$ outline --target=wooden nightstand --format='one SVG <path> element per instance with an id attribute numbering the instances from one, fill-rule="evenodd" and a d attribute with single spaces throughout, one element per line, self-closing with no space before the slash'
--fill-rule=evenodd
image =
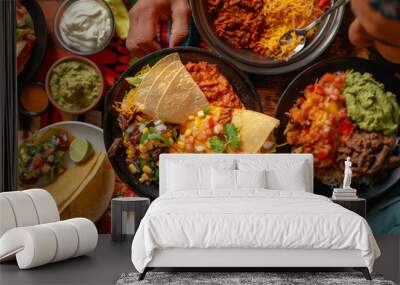
<path id="1" fill-rule="evenodd" d="M 356 198 L 349 200 L 331 199 L 334 203 L 338 204 L 345 208 L 354 212 L 358 214 L 364 218 L 366 218 L 366 200 L 362 198 Z"/>

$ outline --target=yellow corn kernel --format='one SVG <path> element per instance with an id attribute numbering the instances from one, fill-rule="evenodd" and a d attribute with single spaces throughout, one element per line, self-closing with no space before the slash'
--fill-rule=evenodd
<path id="1" fill-rule="evenodd" d="M 149 131 L 150 130 L 146 127 L 145 127 L 142 132 L 144 134 L 148 133 Z"/>
<path id="2" fill-rule="evenodd" d="M 194 120 L 194 116 L 192 115 L 191 114 L 188 118 L 188 120 Z"/>
<path id="3" fill-rule="evenodd" d="M 128 148 L 127 151 L 127 157 L 129 158 L 133 158 L 135 155 L 135 149 L 131 148 Z"/>
<path id="4" fill-rule="evenodd" d="M 147 150 L 146 146 L 142 144 L 139 144 L 139 151 L 142 153 L 146 152 Z"/>
<path id="5" fill-rule="evenodd" d="M 187 129 L 184 134 L 186 136 L 190 136 L 192 134 L 192 130 L 191 129 Z"/>
<path id="6" fill-rule="evenodd" d="M 145 173 L 143 173 L 140 178 L 139 181 L 142 183 L 148 180 L 149 178 L 147 174 Z"/>
<path id="7" fill-rule="evenodd" d="M 142 169 L 143 172 L 147 174 L 151 174 L 153 172 L 151 168 L 149 166 L 145 165 L 144 165 Z"/>
<path id="8" fill-rule="evenodd" d="M 133 164 L 130 164 L 128 167 L 129 171 L 133 174 L 137 173 L 138 171 L 137 167 Z"/>
<path id="9" fill-rule="evenodd" d="M 185 145 L 184 141 L 180 141 L 182 140 L 178 141 L 178 147 L 182 149 L 186 146 Z"/>
<path id="10" fill-rule="evenodd" d="M 169 141 L 172 145 L 174 142 L 175 141 L 171 138 L 169 138 Z"/>

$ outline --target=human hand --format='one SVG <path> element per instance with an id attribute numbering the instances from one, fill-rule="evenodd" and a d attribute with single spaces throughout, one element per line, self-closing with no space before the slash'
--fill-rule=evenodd
<path id="1" fill-rule="evenodd" d="M 130 27 L 126 43 L 128 50 L 138 57 L 140 57 L 157 50 L 161 48 L 160 44 L 156 40 L 157 30 L 157 26 L 160 20 L 165 20 L 172 19 L 172 28 L 169 46 L 173 47 L 184 41 L 188 34 L 189 24 L 191 13 L 189 4 L 187 0 L 138 0 L 135 6 L 129 11 L 130 19 Z"/>
<path id="2" fill-rule="evenodd" d="M 386 18 L 377 10 L 372 7 L 367 0 L 352 0 L 352 8 L 356 18 L 350 27 L 349 34 L 350 41 L 357 47 L 374 47 L 386 59 L 394 63 L 400 63 L 400 20 Z"/>

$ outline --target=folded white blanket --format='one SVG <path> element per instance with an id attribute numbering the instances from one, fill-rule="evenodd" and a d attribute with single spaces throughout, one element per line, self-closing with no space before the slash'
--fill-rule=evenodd
<path id="1" fill-rule="evenodd" d="M 77 256 L 83 255 L 95 249 L 98 239 L 97 230 L 95 226 L 90 220 L 83 218 L 74 218 L 74 219 L 39 225 L 24 227 L 19 227 L 8 230 L 0 239 L 0 261 L 4 261 L 16 257 L 17 262 L 20 269 L 27 269 Z"/>
<path id="2" fill-rule="evenodd" d="M 367 267 L 372 271 L 374 260 L 381 254 L 367 222 L 362 217 L 332 202 L 328 198 L 309 193 L 292 191 L 277 191 L 261 189 L 249 189 L 232 192 L 228 191 L 215 193 L 200 191 L 188 191 L 167 193 L 154 201 L 142 221 L 134 238 L 132 246 L 132 261 L 138 271 L 142 272 L 148 263 L 152 260 L 154 249 L 177 248 L 228 248 L 321 249 L 355 249 L 360 250 Z"/>

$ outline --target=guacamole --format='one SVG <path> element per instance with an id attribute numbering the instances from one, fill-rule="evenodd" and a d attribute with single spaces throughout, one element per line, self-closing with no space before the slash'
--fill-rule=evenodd
<path id="1" fill-rule="evenodd" d="M 61 63 L 54 68 L 52 72 L 49 85 L 52 97 L 63 108 L 73 111 L 83 109 L 91 105 L 99 95 L 101 83 L 99 75 L 95 69 L 87 64 L 79 61 L 69 61 Z"/>
<path id="2" fill-rule="evenodd" d="M 346 101 L 348 116 L 358 125 L 361 130 L 382 132 L 386 135 L 392 135 L 396 134 L 400 123 L 400 108 L 397 102 L 396 95 L 391 92 L 384 90 L 384 85 L 374 80 L 373 76 L 369 73 L 349 72 L 346 75 L 346 81 L 344 93 Z"/>

